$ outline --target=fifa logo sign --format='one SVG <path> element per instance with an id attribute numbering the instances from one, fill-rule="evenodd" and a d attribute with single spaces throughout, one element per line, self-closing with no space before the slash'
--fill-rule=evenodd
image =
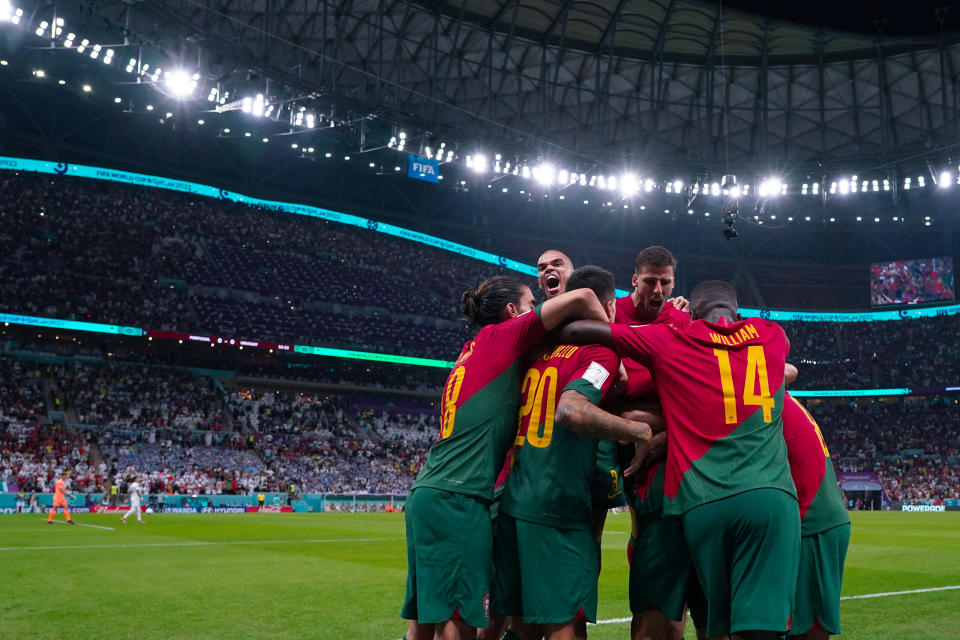
<path id="1" fill-rule="evenodd" d="M 408 157 L 408 177 L 433 183 L 438 183 L 440 179 L 439 166 L 437 161 L 412 155 Z"/>
<path id="2" fill-rule="evenodd" d="M 413 164 L 413 171 L 414 171 L 424 176 L 437 176 L 436 167 L 430 164 L 425 164 L 420 162 L 414 161 Z"/>

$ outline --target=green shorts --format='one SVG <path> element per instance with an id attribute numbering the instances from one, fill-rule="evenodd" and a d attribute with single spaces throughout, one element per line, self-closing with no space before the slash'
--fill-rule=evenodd
<path id="1" fill-rule="evenodd" d="M 424 487 L 414 489 L 407 499 L 405 513 L 408 565 L 406 593 L 400 616 L 425 624 L 438 623 L 451 619 L 456 609 L 465 622 L 476 628 L 485 628 L 488 622 L 490 589 L 492 578 L 492 532 L 488 504 L 470 496 Z"/>
<path id="2" fill-rule="evenodd" d="M 834 635 L 841 634 L 840 617 L 840 596 L 844 565 L 850 537 L 850 524 L 845 524 L 822 532 L 801 538 L 799 570 L 789 635 L 800 635 L 813 628 L 822 628 Z"/>
<path id="3" fill-rule="evenodd" d="M 562 624 L 573 620 L 581 609 L 589 622 L 595 622 L 598 596 L 599 548 L 590 530 L 562 529 L 517 519 L 501 512 L 496 522 L 494 559 L 495 563 L 494 610 L 498 615 L 519 616 L 528 624 Z"/>
<path id="4" fill-rule="evenodd" d="M 680 518 L 649 515 L 639 520 L 637 537 L 629 572 L 629 601 L 631 612 L 640 613 L 650 608 L 655 609 L 671 620 L 681 620 L 685 609 L 687 586 L 691 575 L 696 581 L 683 533 Z"/>
<path id="5" fill-rule="evenodd" d="M 796 498 L 779 489 L 756 489 L 695 507 L 682 516 L 683 529 L 694 567 L 704 591 L 707 602 L 707 632 L 709 636 L 754 630 L 785 633 L 788 629 L 795 589 L 799 561 L 800 531 L 799 511 Z"/>

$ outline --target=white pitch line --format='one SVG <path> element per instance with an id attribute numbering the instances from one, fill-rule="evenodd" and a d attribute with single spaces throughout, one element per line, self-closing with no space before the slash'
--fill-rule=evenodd
<path id="1" fill-rule="evenodd" d="M 75 521 L 71 521 L 73 525 L 113 531 L 115 528 L 103 526 L 81 523 Z M 66 525 L 70 524 L 70 522 L 57 520 L 51 521 L 55 524 L 59 524 Z"/>
<path id="2" fill-rule="evenodd" d="M 960 585 L 948 586 L 890 592 L 884 592 L 868 594 L 844 596 L 839 599 L 843 600 L 867 599 L 921 593 L 954 590 L 960 589 Z M 600 620 L 596 621 L 596 625 L 607 624 L 628 623 L 633 619 L 627 616 L 623 618 L 619 618 Z"/>
<path id="3" fill-rule="evenodd" d="M 846 596 L 841 597 L 841 600 L 863 599 L 883 597 L 910 594 L 943 591 L 960 589 L 960 585 L 954 585 L 952 586 L 948 586 L 929 588 L 891 592 L 885 592 L 870 594 Z"/>
<path id="4" fill-rule="evenodd" d="M 78 526 L 93 528 L 104 530 L 109 530 L 114 532 L 115 528 L 111 527 L 96 525 L 84 523 L 78 523 L 80 522 L 74 524 Z"/>
<path id="5" fill-rule="evenodd" d="M 133 544 L 76 545 L 27 546 L 23 547 L 0 547 L 0 552 L 17 551 L 48 550 L 93 549 L 144 548 L 165 547 L 227 546 L 240 545 L 308 544 L 335 543 L 367 542 L 400 540 L 404 537 L 384 537 L 379 538 L 327 539 L 301 539 L 207 542 L 201 541 Z"/>

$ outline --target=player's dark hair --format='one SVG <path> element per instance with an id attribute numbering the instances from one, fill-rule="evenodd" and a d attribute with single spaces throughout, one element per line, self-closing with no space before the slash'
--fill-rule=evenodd
<path id="1" fill-rule="evenodd" d="M 738 307 L 738 300 L 736 290 L 733 286 L 726 282 L 718 280 L 708 280 L 697 284 L 691 292 L 689 301 L 692 313 L 696 317 L 704 318 L 709 308 L 720 307 L 725 307 L 735 312 Z"/>
<path id="2" fill-rule="evenodd" d="M 671 266 L 676 270 L 677 260 L 669 250 L 664 247 L 655 245 L 646 248 L 640 252 L 637 256 L 635 264 L 635 273 L 639 273 L 644 266 L 663 267 Z"/>
<path id="3" fill-rule="evenodd" d="M 569 292 L 576 289 L 587 288 L 594 292 L 601 303 L 605 304 L 616 297 L 616 293 L 613 274 L 599 266 L 591 265 L 585 265 L 574 270 L 567 280 L 566 291 Z"/>
<path id="4" fill-rule="evenodd" d="M 519 304 L 522 295 L 526 285 L 517 279 L 507 276 L 494 276 L 483 281 L 475 290 L 465 291 L 462 296 L 462 313 L 469 321 L 471 325 L 478 328 L 501 322 L 504 318 L 504 308 L 509 303 Z"/>

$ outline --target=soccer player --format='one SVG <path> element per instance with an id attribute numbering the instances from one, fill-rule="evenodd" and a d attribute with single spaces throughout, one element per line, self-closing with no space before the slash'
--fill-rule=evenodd
<path id="1" fill-rule="evenodd" d="M 498 613 L 522 619 L 525 625 L 537 625 L 535 630 L 523 629 L 521 637 L 571 640 L 576 637 L 575 617 L 581 609 L 588 620 L 596 621 L 599 549 L 594 536 L 594 496 L 599 437 L 608 440 L 622 439 L 634 442 L 641 458 L 651 435 L 649 424 L 624 420 L 597 407 L 610 389 L 619 368 L 619 358 L 608 347 L 548 344 L 538 349 L 521 385 L 522 399 L 518 440 L 520 445 L 502 497 L 497 524 L 496 577 L 495 604 Z M 585 286 L 595 291 L 611 320 L 615 313 L 615 293 L 613 275 L 598 267 L 588 266 L 575 270 L 567 283 L 568 293 Z"/>
<path id="2" fill-rule="evenodd" d="M 62 507 L 67 524 L 75 524 L 71 518 L 68 503 L 68 497 L 72 495 L 67 486 L 70 478 L 71 472 L 68 470 L 63 472 L 60 478 L 56 481 L 53 501 L 53 505 L 50 509 L 47 522 L 52 525 L 57 509 Z"/>
<path id="3" fill-rule="evenodd" d="M 664 472 L 663 457 L 652 449 L 641 473 L 635 476 L 628 493 L 632 524 L 632 534 L 628 544 L 630 608 L 633 614 L 630 633 L 633 640 L 676 640 L 683 637 L 684 617 L 692 570 L 678 517 L 664 518 L 661 511 Z M 663 246 L 649 246 L 637 255 L 631 293 L 617 300 L 616 323 L 631 325 L 668 324 L 680 329 L 690 324 L 687 301 L 681 297 L 668 304 L 676 282 L 676 258 Z M 623 362 L 627 377 L 623 406 L 659 406 L 659 401 L 649 369 L 626 357 Z M 632 413 L 621 413 L 626 418 Z"/>
<path id="4" fill-rule="evenodd" d="M 707 281 L 694 288 L 690 300 L 694 320 L 686 330 L 666 326 L 628 327 L 590 322 L 571 323 L 560 334 L 575 343 L 612 344 L 618 353 L 648 367 L 656 381 L 667 424 L 668 443 L 664 482 L 664 514 L 682 516 L 683 533 L 708 604 L 707 635 L 730 634 L 734 640 L 773 640 L 788 630 L 799 560 L 800 523 L 796 491 L 790 474 L 782 428 L 784 370 L 789 344 L 780 326 L 759 318 L 740 319 L 735 291 L 729 284 L 719 281 Z"/>
<path id="5" fill-rule="evenodd" d="M 804 640 L 826 640 L 830 634 L 840 634 L 840 594 L 844 564 L 850 536 L 850 519 L 837 483 L 835 473 L 829 452 L 816 421 L 798 401 L 787 393 L 783 413 L 783 428 L 792 477 L 797 490 L 801 523 L 800 562 L 789 636 Z"/>
<path id="6" fill-rule="evenodd" d="M 128 516 L 132 513 L 136 514 L 137 521 L 140 525 L 144 523 L 141 516 L 141 498 L 142 488 L 136 478 L 128 485 L 128 493 L 130 501 L 130 507 L 126 513 L 121 518 L 122 523 L 126 524 Z"/>
<path id="7" fill-rule="evenodd" d="M 571 317 L 603 319 L 607 316 L 592 290 L 581 290 L 560 295 L 537 306 L 530 288 L 512 277 L 494 276 L 463 296 L 463 313 L 480 332 L 465 344 L 443 390 L 440 439 L 432 447 L 405 504 L 408 562 L 407 588 L 401 616 L 412 621 L 407 633 L 408 640 L 432 640 L 435 634 L 443 640 L 474 636 L 476 627 L 487 627 L 492 561 L 492 530 L 489 513 L 495 480 L 516 432 L 516 418 L 520 402 L 520 365 L 528 350 L 543 340 L 547 333 Z"/>
<path id="8" fill-rule="evenodd" d="M 567 280 L 574 269 L 572 261 L 567 255 L 558 250 L 551 249 L 544 252 L 537 261 L 538 285 L 548 299 L 556 296 L 566 291 Z"/>

